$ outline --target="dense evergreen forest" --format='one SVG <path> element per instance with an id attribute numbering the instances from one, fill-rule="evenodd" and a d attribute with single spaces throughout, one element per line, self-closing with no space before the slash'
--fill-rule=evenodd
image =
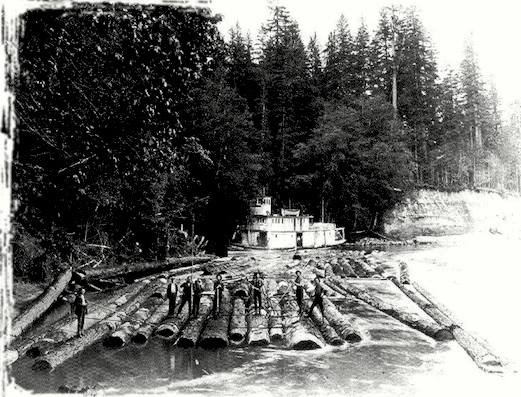
<path id="1" fill-rule="evenodd" d="M 218 32 L 219 17 L 204 10 L 192 14 L 174 8 L 116 5 L 97 7 L 84 5 L 65 10 L 34 10 L 25 14 L 19 54 L 20 66 L 15 106 L 19 124 L 13 167 L 14 238 L 13 245 L 15 275 L 37 281 L 49 276 L 60 261 L 82 264 L 116 261 L 159 259 L 188 252 L 192 230 L 208 239 L 207 251 L 223 255 L 237 225 L 247 220 L 249 203 L 263 187 L 268 189 L 276 209 L 291 206 L 320 219 L 323 205 L 327 219 L 353 231 L 379 228 L 383 213 L 413 188 L 426 187 L 444 190 L 479 188 L 519 191 L 519 136 L 521 109 L 519 104 L 510 117 L 501 114 L 498 94 L 491 83 L 483 79 L 471 42 L 462 45 L 465 57 L 458 70 L 438 71 L 435 50 L 415 8 L 383 8 L 377 30 L 371 33 L 363 23 L 354 30 L 341 15 L 324 44 L 313 37 L 305 44 L 296 23 L 284 7 L 274 7 L 258 38 L 252 39 L 236 26 L 225 39 Z"/>

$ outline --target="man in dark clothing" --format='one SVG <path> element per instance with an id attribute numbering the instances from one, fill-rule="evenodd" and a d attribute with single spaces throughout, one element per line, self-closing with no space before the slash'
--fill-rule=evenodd
<path id="1" fill-rule="evenodd" d="M 85 315 L 88 313 L 87 306 L 87 302 L 84 295 L 85 293 L 85 289 L 81 288 L 78 293 L 75 299 L 74 304 L 74 312 L 78 318 L 78 322 L 77 335 L 81 337 L 84 335 L 83 331 L 85 319 Z"/>
<path id="2" fill-rule="evenodd" d="M 194 282 L 193 287 L 193 316 L 196 317 L 198 316 L 200 304 L 201 295 L 203 290 L 201 283 L 199 279 L 198 279 Z"/>
<path id="3" fill-rule="evenodd" d="M 301 277 L 301 273 L 300 271 L 296 271 L 296 278 L 294 282 L 296 287 L 296 297 L 297 303 L 299 307 L 299 314 L 302 314 L 303 294 L 303 282 Z"/>
<path id="4" fill-rule="evenodd" d="M 183 294 L 182 296 L 180 305 L 178 310 L 177 317 L 180 314 L 186 302 L 187 304 L 188 302 L 188 313 L 190 317 L 190 315 L 192 311 L 192 285 L 190 277 L 186 278 L 186 282 L 181 285 L 181 290 Z"/>
<path id="5" fill-rule="evenodd" d="M 169 301 L 169 310 L 168 314 L 173 316 L 174 314 L 175 316 L 175 310 L 176 300 L 178 292 L 178 287 L 176 283 L 175 282 L 173 277 L 171 277 L 169 283 L 167 287 L 167 297 Z"/>
<path id="6" fill-rule="evenodd" d="M 222 295 L 224 287 L 224 285 L 222 281 L 222 276 L 218 274 L 217 279 L 214 283 L 214 295 L 213 310 L 213 314 L 214 318 L 216 318 L 218 313 L 220 313 L 222 299 Z"/>
<path id="7" fill-rule="evenodd" d="M 309 317 L 317 304 L 320 309 L 323 316 L 323 295 L 324 291 L 322 286 L 318 277 L 314 280 L 315 285 L 315 289 L 314 298 L 313 302 L 309 310 L 308 315 Z"/>
<path id="8" fill-rule="evenodd" d="M 257 273 L 254 273 L 252 282 L 251 283 L 253 287 L 253 296 L 255 313 L 260 315 L 262 308 L 262 296 L 261 291 L 263 284 L 262 280 L 259 278 Z"/>

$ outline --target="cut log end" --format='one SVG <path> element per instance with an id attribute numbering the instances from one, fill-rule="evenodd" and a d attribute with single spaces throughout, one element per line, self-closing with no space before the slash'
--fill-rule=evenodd
<path id="1" fill-rule="evenodd" d="M 314 341 L 310 340 L 302 340 L 292 346 L 292 349 L 297 350 L 310 350 L 323 348 L 319 344 Z"/>
<path id="2" fill-rule="evenodd" d="M 446 329 L 440 329 L 434 334 L 433 338 L 437 341 L 443 341 L 454 340 L 454 336 L 453 333 Z"/>
<path id="3" fill-rule="evenodd" d="M 194 348 L 195 346 L 194 342 L 191 339 L 187 338 L 180 338 L 177 343 L 177 346 L 181 348 Z"/>
<path id="4" fill-rule="evenodd" d="M 157 330 L 156 331 L 155 335 L 163 339 L 172 339 L 177 333 L 170 327 L 165 327 Z"/>
<path id="5" fill-rule="evenodd" d="M 136 344 L 137 345 L 141 345 L 139 346 L 145 345 L 148 340 L 147 336 L 143 335 L 145 334 L 138 333 L 132 338 L 132 342 Z"/>
<path id="6" fill-rule="evenodd" d="M 33 364 L 32 369 L 36 371 L 47 372 L 49 372 L 53 370 L 52 366 L 48 361 L 44 360 L 38 360 Z"/>
<path id="7" fill-rule="evenodd" d="M 228 345 L 228 341 L 222 338 L 214 337 L 208 337 L 201 341 L 200 346 L 201 348 L 210 350 L 226 348 Z"/>
<path id="8" fill-rule="evenodd" d="M 125 342 L 124 341 L 121 337 L 117 336 L 110 336 L 103 341 L 103 345 L 108 348 L 121 348 L 125 346 Z"/>
<path id="9" fill-rule="evenodd" d="M 42 352 L 39 346 L 35 346 L 37 347 L 33 347 L 28 350 L 27 349 L 26 356 L 29 357 L 34 358 L 39 357 L 42 353 Z"/>
<path id="10" fill-rule="evenodd" d="M 243 333 L 235 332 L 231 333 L 230 334 L 230 342 L 232 342 L 235 344 L 239 344 L 243 343 L 245 338 Z"/>
<path id="11" fill-rule="evenodd" d="M 250 341 L 249 345 L 251 346 L 258 347 L 268 346 L 270 343 L 270 341 L 266 339 L 258 339 Z"/>
<path id="12" fill-rule="evenodd" d="M 353 332 L 346 335 L 345 334 L 345 339 L 347 342 L 354 343 L 361 342 L 362 338 L 361 337 L 358 333 Z"/>

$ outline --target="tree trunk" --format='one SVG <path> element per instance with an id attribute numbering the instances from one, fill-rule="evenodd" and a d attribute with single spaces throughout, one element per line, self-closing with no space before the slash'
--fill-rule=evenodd
<path id="1" fill-rule="evenodd" d="M 31 333 L 16 341 L 13 346 L 21 355 L 26 354 L 32 357 L 37 357 L 47 351 L 58 343 L 73 337 L 77 334 L 77 319 L 75 315 L 69 316 L 54 324 L 45 332 L 38 330 L 31 331 Z M 84 330 L 88 329 L 116 311 L 118 307 L 124 304 L 146 286 L 149 281 L 131 284 L 117 291 L 109 297 L 103 299 L 88 307 L 89 312 L 85 319 Z"/>
<path id="2" fill-rule="evenodd" d="M 120 348 L 128 344 L 131 339 L 133 334 L 139 329 L 141 325 L 145 323 L 155 309 L 161 305 L 164 301 L 162 292 L 166 289 L 166 279 L 161 279 L 159 283 L 157 283 L 153 290 L 151 295 L 141 306 L 137 311 L 128 316 L 127 321 L 120 325 L 117 330 L 104 340 L 104 345 L 107 347 L 113 347 Z"/>
<path id="3" fill-rule="evenodd" d="M 48 309 L 52 305 L 67 286 L 72 276 L 72 271 L 70 267 L 68 269 L 60 273 L 55 279 L 35 301 L 26 309 L 15 318 L 12 324 L 11 333 L 11 338 L 15 338 L 22 334 L 24 330 L 28 327 Z"/>
<path id="4" fill-rule="evenodd" d="M 318 307 L 315 307 L 311 314 L 311 318 L 318 329 L 327 343 L 334 346 L 340 346 L 345 342 L 341 339 L 337 333 L 323 316 Z M 304 299 L 303 306 L 304 312 L 308 312 L 312 304 L 307 293 L 304 290 Z M 326 310 L 326 306 L 324 303 L 324 313 Z"/>
<path id="5" fill-rule="evenodd" d="M 191 266 L 188 265 L 194 264 L 193 270 L 195 270 L 197 264 L 197 271 L 201 268 L 200 264 L 204 264 L 212 259 L 211 257 L 186 257 L 182 258 L 171 258 L 165 261 L 137 263 L 131 263 L 109 267 L 84 270 L 85 276 L 90 280 L 101 278 L 109 278 L 121 276 L 127 279 L 134 277 L 134 278 L 141 277 L 163 271 L 167 271 L 173 268 L 183 266 L 182 268 L 175 269 L 170 273 L 175 274 L 183 274 L 191 271 Z"/>
<path id="6" fill-rule="evenodd" d="M 232 303 L 230 294 L 228 290 L 224 289 L 222 296 L 220 311 L 216 318 L 210 316 L 202 333 L 199 342 L 199 346 L 206 349 L 222 348 L 227 347 L 229 343 L 228 338 L 228 332 L 230 321 L 230 317 L 232 313 Z"/>
<path id="7" fill-rule="evenodd" d="M 269 323 L 269 335 L 272 343 L 281 342 L 284 336 L 283 331 L 283 326 L 282 311 L 280 306 L 278 302 L 275 298 L 270 298 Z"/>
<path id="8" fill-rule="evenodd" d="M 285 332 L 285 336 L 288 347 L 297 350 L 307 350 L 323 348 L 326 345 L 320 333 L 312 323 L 306 318 L 301 319 L 298 312 L 299 310 L 295 302 L 285 297 L 281 302 L 282 313 L 284 318 L 283 324 Z"/>
<path id="9" fill-rule="evenodd" d="M 245 307 L 243 299 L 239 298 L 235 298 L 233 306 L 233 314 L 230 323 L 230 330 L 229 335 L 230 343 L 234 345 L 243 345 L 247 331 L 246 317 L 245 312 Z"/>
<path id="10" fill-rule="evenodd" d="M 354 286 L 343 280 L 336 278 L 332 278 L 325 283 L 341 294 L 350 294 L 379 310 L 393 317 L 403 323 L 439 341 L 453 339 L 452 333 L 435 322 L 420 318 L 416 315 L 405 312 L 398 308 L 392 305 L 387 303 L 363 290 Z"/>
<path id="11" fill-rule="evenodd" d="M 183 329 L 181 331 L 179 337 L 176 342 L 179 347 L 195 347 L 204 326 L 206 320 L 212 309 L 213 296 L 203 295 L 201 298 L 200 304 L 199 317 L 190 319 Z"/>
<path id="12" fill-rule="evenodd" d="M 361 333 L 354 328 L 347 319 L 344 315 L 339 312 L 334 304 L 326 297 L 323 298 L 324 312 L 324 316 L 329 323 L 340 337 L 345 340 L 351 343 L 358 342 L 362 341 Z"/>
<path id="13" fill-rule="evenodd" d="M 141 303 L 149 297 L 153 292 L 159 280 L 155 280 L 150 283 L 141 291 L 127 302 L 118 308 L 118 310 L 109 317 L 101 321 L 97 324 L 86 330 L 84 336 L 70 339 L 59 345 L 52 351 L 37 359 L 33 366 L 33 370 L 46 371 L 51 371 L 68 359 L 106 336 L 112 332 L 122 323 L 126 320 L 128 315 L 134 312 L 140 307 Z"/>
<path id="14" fill-rule="evenodd" d="M 421 287 L 415 283 L 412 284 L 417 292 L 413 293 L 408 287 L 402 286 L 405 289 L 411 292 L 411 298 L 421 306 L 424 310 L 441 324 L 449 326 L 456 340 L 464 349 L 478 366 L 483 370 L 487 372 L 502 372 L 502 368 L 504 364 L 485 344 L 479 341 L 455 323 L 453 319 L 449 317 L 449 313 L 441 308 L 439 306 L 431 295 Z"/>
<path id="15" fill-rule="evenodd" d="M 254 346 L 266 346 L 270 344 L 270 340 L 268 324 L 268 318 L 266 315 L 264 310 L 261 310 L 261 314 L 257 315 L 253 313 L 254 308 L 250 307 L 248 310 L 246 315 L 248 327 L 247 344 Z"/>
<path id="16" fill-rule="evenodd" d="M 131 340 L 138 345 L 145 345 L 149 338 L 152 333 L 161 322 L 168 316 L 169 308 L 169 302 L 167 298 L 153 313 L 139 328 L 134 334 Z"/>

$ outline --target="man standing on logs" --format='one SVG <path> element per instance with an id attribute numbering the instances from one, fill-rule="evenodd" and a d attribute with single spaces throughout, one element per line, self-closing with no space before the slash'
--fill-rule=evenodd
<path id="1" fill-rule="evenodd" d="M 181 285 L 181 289 L 183 294 L 181 300 L 181 301 L 177 315 L 178 316 L 179 316 L 186 302 L 187 304 L 188 302 L 188 313 L 189 317 L 192 311 L 192 287 L 191 278 L 187 276 L 186 282 Z"/>
<path id="2" fill-rule="evenodd" d="M 252 282 L 251 283 L 253 287 L 253 298 L 254 302 L 255 314 L 261 314 L 262 306 L 262 298 L 261 291 L 263 284 L 262 280 L 258 277 L 258 273 L 254 273 Z"/>
<path id="3" fill-rule="evenodd" d="M 198 279 L 194 281 L 193 290 L 193 315 L 194 317 L 198 317 L 201 296 L 203 289 L 201 283 L 202 282 Z"/>
<path id="4" fill-rule="evenodd" d="M 301 276 L 301 272 L 297 270 L 296 273 L 296 278 L 294 282 L 294 283 L 296 287 L 296 300 L 299 307 L 299 315 L 303 314 L 302 313 L 303 305 L 303 282 Z"/>
<path id="5" fill-rule="evenodd" d="M 217 319 L 217 313 L 219 312 L 220 313 L 222 298 L 223 291 L 224 285 L 222 281 L 222 277 L 219 273 L 219 275 L 217 275 L 217 279 L 214 283 L 214 292 L 213 313 L 213 317 Z"/>
<path id="6" fill-rule="evenodd" d="M 78 318 L 78 322 L 77 335 L 80 337 L 84 335 L 83 331 L 85 319 L 85 315 L 87 314 L 87 302 L 85 298 L 85 289 L 81 288 L 78 293 L 75 299 L 74 304 L 74 311 Z"/>
<path id="7" fill-rule="evenodd" d="M 316 277 L 314 281 L 315 285 L 315 289 L 314 298 L 313 302 L 309 310 L 308 315 L 310 317 L 313 310 L 316 305 L 320 308 L 322 316 L 323 316 L 323 296 L 324 290 L 322 285 L 321 285 L 319 277 Z"/>
<path id="8" fill-rule="evenodd" d="M 168 314 L 171 316 L 175 316 L 175 308 L 178 291 L 178 287 L 174 280 L 174 277 L 170 277 L 170 281 L 167 287 L 167 297 L 169 301 L 169 310 Z"/>

